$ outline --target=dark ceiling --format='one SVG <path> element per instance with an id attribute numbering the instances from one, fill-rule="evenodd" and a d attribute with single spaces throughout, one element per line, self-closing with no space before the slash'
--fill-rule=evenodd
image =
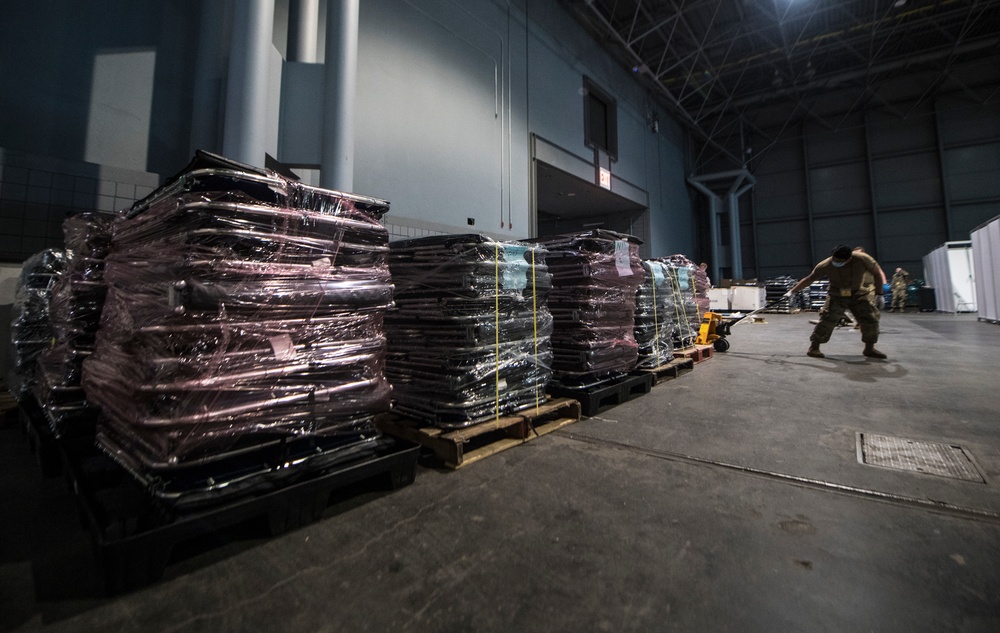
<path id="1" fill-rule="evenodd" d="M 670 113 L 705 142 L 739 162 L 734 145 L 719 139 L 732 136 L 734 128 L 766 136 L 754 112 L 783 106 L 788 116 L 809 117 L 834 130 L 838 120 L 823 108 L 823 98 L 834 93 L 846 98 L 848 114 L 872 107 L 892 108 L 902 116 L 941 90 L 962 91 L 983 104 L 998 99 L 996 83 L 976 83 L 982 72 L 960 73 L 955 70 L 972 59 L 992 65 L 991 77 L 996 77 L 1000 39 L 1000 0 L 563 0 L 567 7 L 622 63 L 635 72 Z M 902 109 L 879 89 L 886 81 L 920 77 L 910 83 L 909 103 Z"/>

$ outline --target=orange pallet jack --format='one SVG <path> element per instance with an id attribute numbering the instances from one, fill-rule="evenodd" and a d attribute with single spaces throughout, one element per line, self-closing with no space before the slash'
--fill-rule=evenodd
<path id="1" fill-rule="evenodd" d="M 725 352 L 730 348 L 730 344 L 726 337 L 731 334 L 731 326 L 754 316 L 778 303 L 782 299 L 777 299 L 756 310 L 735 318 L 713 312 L 705 312 L 702 317 L 702 321 L 696 341 L 696 345 L 712 345 L 716 352 Z"/>

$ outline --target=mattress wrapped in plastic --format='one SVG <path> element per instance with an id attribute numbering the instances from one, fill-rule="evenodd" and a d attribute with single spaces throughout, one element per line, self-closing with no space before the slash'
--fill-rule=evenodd
<path id="1" fill-rule="evenodd" d="M 47 249 L 33 255 L 24 262 L 21 272 L 17 280 L 12 315 L 10 334 L 14 357 L 13 367 L 7 381 L 9 390 L 20 400 L 38 384 L 38 365 L 41 354 L 52 345 L 53 331 L 50 316 L 50 306 L 53 289 L 66 268 L 66 253 L 60 249 Z"/>
<path id="2" fill-rule="evenodd" d="M 382 321 L 393 300 L 387 259 L 389 235 L 379 220 L 389 207 L 384 201 L 302 185 L 267 170 L 251 168 L 200 152 L 185 171 L 117 218 L 105 269 L 107 297 L 93 354 L 84 363 L 83 383 L 89 401 L 101 410 L 97 442 L 118 460 L 137 470 L 180 468 L 224 459 L 278 441 L 307 437 L 323 438 L 325 446 L 374 442 L 374 415 L 388 409 L 390 388 L 384 374 L 386 344 Z"/>
<path id="3" fill-rule="evenodd" d="M 672 362 L 678 319 L 678 305 L 675 301 L 675 294 L 668 264 L 657 260 L 645 260 L 641 263 L 645 272 L 644 281 L 636 293 L 635 337 L 638 348 L 637 368 L 644 369 L 655 368 Z"/>
<path id="4" fill-rule="evenodd" d="M 38 380 L 33 392 L 53 433 L 57 438 L 69 434 L 84 433 L 92 435 L 94 412 L 88 405 L 81 384 L 83 360 L 92 353 L 106 291 L 103 274 L 104 262 L 111 241 L 110 230 L 112 216 L 98 213 L 82 213 L 64 220 L 66 270 L 54 284 L 50 301 L 51 345 L 40 355 Z"/>
<path id="5" fill-rule="evenodd" d="M 387 374 L 393 387 L 393 410 L 442 427 L 460 427 L 501 416 L 544 401 L 546 388 L 551 376 L 552 354 L 550 344 L 553 320 L 546 306 L 551 284 L 544 248 L 523 243 L 495 241 L 480 234 L 434 236 L 391 243 L 390 264 L 395 291 L 395 308 L 385 317 L 389 344 Z"/>
<path id="6" fill-rule="evenodd" d="M 674 312 L 676 326 L 674 330 L 674 345 L 676 349 L 683 349 L 693 346 L 697 338 L 701 322 L 699 310 L 695 300 L 696 273 L 697 268 L 686 256 L 677 254 L 658 260 L 667 264 L 667 272 L 674 294 L 673 298 Z"/>
<path id="7" fill-rule="evenodd" d="M 711 287 L 710 280 L 706 271 L 699 266 L 694 268 L 695 292 L 695 302 L 698 308 L 700 316 L 711 310 L 710 299 L 708 295 L 708 291 Z"/>
<path id="8" fill-rule="evenodd" d="M 549 308 L 554 320 L 552 338 L 554 379 L 565 385 L 584 385 L 624 374 L 634 369 L 638 358 L 638 347 L 634 336 L 636 293 L 645 276 L 638 252 L 639 240 L 635 237 L 606 230 L 595 230 L 586 232 L 534 239 L 549 251 L 547 259 L 552 278 L 552 289 L 549 299 Z"/>

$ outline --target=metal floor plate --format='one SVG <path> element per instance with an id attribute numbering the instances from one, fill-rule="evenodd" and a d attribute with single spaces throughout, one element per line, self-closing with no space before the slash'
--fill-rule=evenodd
<path id="1" fill-rule="evenodd" d="M 859 433 L 857 450 L 859 463 L 894 469 L 910 471 L 981 483 L 986 482 L 971 457 L 961 446 L 913 440 L 903 438 L 867 433 Z"/>

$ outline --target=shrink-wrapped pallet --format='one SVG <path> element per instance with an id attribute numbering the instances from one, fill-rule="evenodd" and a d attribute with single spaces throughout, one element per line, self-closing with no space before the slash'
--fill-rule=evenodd
<path id="1" fill-rule="evenodd" d="M 387 316 L 386 327 L 389 339 L 387 374 L 393 387 L 394 411 L 443 427 L 460 427 L 508 414 L 545 400 L 545 388 L 551 376 L 551 346 L 552 318 L 546 306 L 552 279 L 546 265 L 546 251 L 538 246 L 515 242 L 496 241 L 478 234 L 423 237 L 391 243 L 390 266 L 395 287 L 395 307 Z"/>
<path id="2" fill-rule="evenodd" d="M 187 169 L 117 218 L 105 270 L 108 291 L 94 353 L 84 363 L 84 384 L 88 400 L 101 410 L 97 440 L 106 451 L 136 473 L 162 473 L 198 468 L 199 477 L 209 482 L 242 476 L 240 468 L 279 468 L 281 464 L 264 464 L 240 458 L 280 442 L 286 467 L 302 463 L 321 451 L 373 445 L 377 438 L 373 416 L 388 409 L 390 389 L 384 375 L 386 344 L 382 320 L 393 299 L 387 261 L 388 235 L 379 218 L 389 209 L 385 201 L 305 186 L 274 173 L 200 153 Z M 237 472 L 211 471 L 213 462 Z"/>
<path id="3" fill-rule="evenodd" d="M 87 402 L 81 384 L 83 362 L 92 352 L 106 293 L 104 278 L 104 261 L 111 241 L 110 230 L 112 215 L 83 213 L 67 218 L 63 224 L 66 251 L 66 269 L 53 286 L 50 307 L 50 319 L 52 330 L 52 344 L 42 354 L 39 360 L 38 380 L 34 391 L 45 418 L 55 437 L 93 433 L 94 412 Z"/>
<path id="4" fill-rule="evenodd" d="M 651 369 L 667 364 L 673 359 L 674 341 L 677 329 L 677 306 L 668 263 L 656 260 L 644 260 L 642 264 L 645 272 L 644 281 L 636 293 L 635 337 L 638 348 L 637 369 Z"/>
<path id="5" fill-rule="evenodd" d="M 65 252 L 60 249 L 47 249 L 33 255 L 24 262 L 21 272 L 17 280 L 12 315 L 10 334 L 14 355 L 13 366 L 7 381 L 8 387 L 18 400 L 22 399 L 37 385 L 39 360 L 42 353 L 52 345 L 53 331 L 50 316 L 52 290 L 65 270 L 66 260 Z"/>
<path id="6" fill-rule="evenodd" d="M 695 300 L 696 288 L 696 275 L 697 267 L 684 255 L 677 254 L 660 260 L 668 265 L 667 271 L 673 292 L 674 313 L 676 326 L 674 330 L 674 345 L 676 349 L 684 349 L 693 346 L 697 338 L 701 320 L 698 307 Z"/>
<path id="7" fill-rule="evenodd" d="M 565 385 L 587 385 L 627 373 L 635 368 L 638 358 L 638 347 L 634 336 L 636 292 L 644 277 L 642 263 L 638 253 L 639 239 L 605 229 L 535 239 L 550 252 L 546 260 L 553 278 L 549 306 L 554 321 L 552 338 L 554 379 Z"/>

